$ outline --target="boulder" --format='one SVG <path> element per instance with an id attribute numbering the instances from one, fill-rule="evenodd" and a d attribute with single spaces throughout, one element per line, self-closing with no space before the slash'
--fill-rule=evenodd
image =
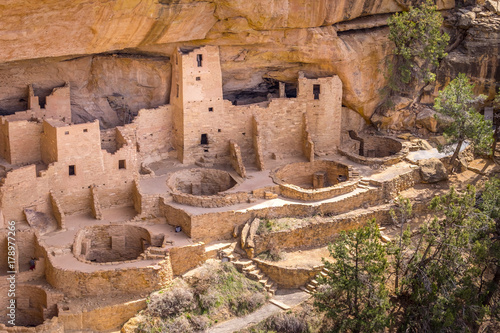
<path id="1" fill-rule="evenodd" d="M 457 22 L 458 27 L 465 29 L 466 29 L 473 25 L 472 24 L 476 17 L 476 13 L 472 11 L 468 11 L 459 16 L 458 23 Z"/>
<path id="2" fill-rule="evenodd" d="M 486 0 L 484 4 L 484 7 L 490 11 L 500 15 L 500 0 Z"/>
<path id="3" fill-rule="evenodd" d="M 443 163 L 439 159 L 435 158 L 428 159 L 419 161 L 420 171 L 422 182 L 427 183 L 435 183 L 447 179 L 448 177 L 446 169 Z"/>
<path id="4" fill-rule="evenodd" d="M 435 116 L 436 112 L 430 108 L 426 108 L 421 111 L 420 111 L 416 117 L 416 124 L 421 126 L 425 128 L 429 131 L 434 133 L 437 132 L 438 128 L 438 121 Z"/>

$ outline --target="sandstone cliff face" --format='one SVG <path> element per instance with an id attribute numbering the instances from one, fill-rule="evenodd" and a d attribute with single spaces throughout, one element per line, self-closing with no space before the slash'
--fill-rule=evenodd
<path id="1" fill-rule="evenodd" d="M 263 77 L 293 82 L 300 70 L 311 76 L 339 75 L 344 83 L 343 103 L 368 119 L 380 101 L 379 90 L 384 84 L 381 65 L 391 46 L 388 40 L 384 14 L 401 10 L 412 1 L 406 0 L 213 0 L 204 1 L 182 0 L 44 0 L 29 2 L 18 0 L 6 0 L 0 6 L 0 62 L 8 63 L 0 68 L 0 91 L 0 110 L 12 112 L 22 107 L 26 84 L 32 83 L 41 88 L 49 89 L 68 80 L 72 85 L 74 113 L 77 121 L 98 118 L 104 121 L 104 127 L 118 125 L 121 121 L 112 114 L 118 103 L 108 96 L 120 97 L 118 107 L 129 108 L 133 111 L 145 106 L 152 107 L 168 102 L 169 78 L 169 66 L 167 58 L 177 46 L 195 46 L 209 44 L 220 46 L 225 93 L 254 88 L 263 82 Z M 127 57 L 89 56 L 73 60 L 67 58 L 107 52 L 124 52 L 126 49 Z M 438 0 L 439 8 L 446 9 L 454 7 L 454 0 Z M 366 17 L 362 23 L 352 19 L 359 17 Z M 338 23 L 350 20 L 349 24 Z"/>
<path id="2" fill-rule="evenodd" d="M 451 79 L 456 77 L 460 73 L 465 73 L 474 81 L 476 92 L 485 94 L 492 98 L 498 90 L 500 83 L 500 15 L 490 10 L 486 10 L 480 7 L 475 7 L 470 10 L 463 10 L 456 15 L 456 17 L 452 18 L 452 22 L 460 26 L 461 31 L 465 36 L 464 40 L 459 47 L 449 53 L 442 63 L 438 75 L 438 84 L 435 90 L 439 89 Z"/>

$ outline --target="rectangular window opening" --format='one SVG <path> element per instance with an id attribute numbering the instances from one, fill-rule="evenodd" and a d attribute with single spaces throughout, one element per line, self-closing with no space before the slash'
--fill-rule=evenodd
<path id="1" fill-rule="evenodd" d="M 69 165 L 69 176 L 72 176 L 76 175 L 76 170 L 75 165 Z"/>
<path id="2" fill-rule="evenodd" d="M 315 100 L 319 100 L 319 96 L 321 91 L 320 90 L 320 85 L 318 84 L 314 84 L 313 86 L 313 90 L 314 98 Z"/>
<path id="3" fill-rule="evenodd" d="M 203 61 L 202 57 L 202 54 L 197 54 L 197 65 L 198 67 L 202 67 L 202 59 Z"/>
<path id="4" fill-rule="evenodd" d="M 213 112 L 214 108 L 213 110 L 213 107 L 209 107 L 208 110 L 209 112 Z"/>
<path id="5" fill-rule="evenodd" d="M 84 133 L 88 132 L 88 129 L 83 129 L 83 132 L 86 132 Z"/>
<path id="6" fill-rule="evenodd" d="M 201 79 L 201 77 L 196 77 L 196 81 L 200 81 Z"/>
<path id="7" fill-rule="evenodd" d="M 119 160 L 119 164 L 118 162 L 119 166 L 118 164 L 119 169 L 126 169 L 126 161 L 124 160 Z"/>
<path id="8" fill-rule="evenodd" d="M 69 135 L 69 131 L 65 131 L 65 135 Z"/>
<path id="9" fill-rule="evenodd" d="M 180 90 L 178 83 L 176 86 L 176 96 L 178 99 L 179 95 L 179 88 Z"/>
<path id="10" fill-rule="evenodd" d="M 208 135 L 206 134 L 201 134 L 201 143 L 199 144 L 204 145 L 208 145 Z"/>
<path id="11" fill-rule="evenodd" d="M 221 129 L 218 129 L 219 134 L 221 131 Z"/>

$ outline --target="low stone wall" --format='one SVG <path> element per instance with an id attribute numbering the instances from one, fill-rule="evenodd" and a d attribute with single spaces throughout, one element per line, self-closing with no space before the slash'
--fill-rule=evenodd
<path id="1" fill-rule="evenodd" d="M 251 210 L 235 211 L 213 212 L 197 215 L 190 214 L 164 201 L 162 203 L 162 211 L 169 224 L 174 225 L 180 225 L 188 236 L 194 241 L 202 241 L 207 243 L 212 241 L 232 238 L 232 234 L 235 227 L 241 225 L 254 218 L 261 218 L 266 219 L 282 217 L 301 217 L 312 216 L 318 214 L 330 214 L 335 215 L 342 214 L 361 207 L 366 204 L 371 205 L 379 204 L 385 200 L 382 189 L 372 189 L 367 191 L 361 191 L 348 197 L 344 200 L 325 203 L 318 205 L 290 204 Z"/>
<path id="2" fill-rule="evenodd" d="M 243 192 L 236 192 L 234 193 L 222 193 L 217 195 L 205 196 L 200 196 L 182 193 L 172 193 L 172 197 L 174 201 L 181 204 L 199 207 L 210 208 L 223 207 L 247 202 L 251 196 L 249 193 Z"/>
<path id="3" fill-rule="evenodd" d="M 286 230 L 278 231 L 263 235 L 256 235 L 254 239 L 255 247 L 255 256 L 268 250 L 273 246 L 282 250 L 297 249 L 299 248 L 324 246 L 336 239 L 340 231 L 345 231 L 358 228 L 372 219 L 376 219 L 377 223 L 381 225 L 389 223 L 391 219 L 389 212 L 390 208 L 388 205 L 371 211 L 367 211 L 363 213 L 349 213 L 339 217 L 334 217 L 330 220 L 324 222 L 311 224 Z"/>
<path id="4" fill-rule="evenodd" d="M 177 275 L 181 275 L 190 270 L 196 267 L 205 261 L 205 244 L 202 242 L 199 243 L 182 247 L 175 247 L 170 249 L 169 251 L 173 274 L 177 276 Z"/>
<path id="5" fill-rule="evenodd" d="M 46 279 L 49 284 L 63 292 L 68 297 L 79 297 L 86 296 L 103 295 L 115 293 L 132 293 L 149 292 L 160 288 L 165 281 L 162 281 L 162 271 L 170 270 L 170 263 L 167 259 L 154 266 L 100 270 L 88 272 L 64 269 L 55 266 L 52 262 L 54 259 L 49 256 L 46 268 Z"/>
<path id="6" fill-rule="evenodd" d="M 322 266 L 316 266 L 312 268 L 300 268 L 284 267 L 280 266 L 276 263 L 271 263 L 267 262 L 257 259 L 253 259 L 257 266 L 261 271 L 275 282 L 277 283 L 279 288 L 297 288 L 304 285 L 308 282 L 322 270 Z"/>
<path id="7" fill-rule="evenodd" d="M 232 140 L 229 141 L 230 158 L 230 162 L 233 168 L 238 174 L 241 178 L 246 178 L 246 171 L 242 158 L 241 150 L 238 144 Z"/>
<path id="8" fill-rule="evenodd" d="M 357 186 L 359 181 L 359 177 L 353 177 L 353 170 L 348 166 L 333 161 L 323 160 L 318 160 L 308 163 L 293 163 L 277 169 L 271 173 L 271 177 L 276 184 L 279 184 L 280 190 L 280 194 L 289 198 L 305 201 L 317 201 L 331 198 L 353 191 Z M 313 188 L 314 184 L 313 175 L 317 172 L 322 172 L 325 176 L 321 179 L 325 182 L 325 186 Z M 337 176 L 342 175 L 346 181 L 339 182 Z"/>
<path id="9" fill-rule="evenodd" d="M 411 170 L 403 174 L 398 175 L 389 181 L 382 182 L 378 182 L 372 181 L 371 182 L 381 187 L 385 197 L 388 199 L 397 197 L 400 192 L 408 189 L 412 187 L 421 182 L 420 168 L 413 166 Z"/>
<path id="10" fill-rule="evenodd" d="M 138 212 L 140 217 L 149 218 L 153 218 L 161 216 L 160 203 L 161 194 L 152 194 L 150 195 L 141 193 L 139 182 L 136 180 L 134 180 L 134 184 L 132 192 L 134 207 L 135 211 Z"/>
<path id="11" fill-rule="evenodd" d="M 317 201 L 331 198 L 354 191 L 356 189 L 359 182 L 359 178 L 352 181 L 344 182 L 334 186 L 322 188 L 314 189 L 308 189 L 302 188 L 298 186 L 289 184 L 280 184 L 280 191 L 281 195 L 289 198 L 296 199 L 304 201 Z"/>
<path id="12" fill-rule="evenodd" d="M 30 327 L 14 326 L 15 327 L 8 326 L 3 325 L 5 324 L 0 324 L 0 332 L 4 333 L 61 333 L 65 333 L 64 324 L 60 323 L 57 317 L 47 320 L 42 324 L 35 327 Z"/>
<path id="13" fill-rule="evenodd" d="M 343 147 L 338 149 L 339 153 L 347 157 L 354 162 L 365 165 L 393 165 L 403 161 L 409 152 L 409 144 L 405 142 L 400 142 L 395 139 L 387 137 L 363 137 L 365 140 L 365 152 L 383 149 L 384 151 L 380 154 L 388 156 L 378 157 L 362 156 L 357 153 L 358 142 L 351 139 L 347 139 L 348 141 L 344 143 Z M 395 153 L 389 156 L 389 150 L 391 150 Z M 349 144 L 353 146 L 350 150 Z"/>
<path id="14" fill-rule="evenodd" d="M 59 323 L 63 324 L 66 331 L 73 330 L 84 330 L 107 331 L 113 329 L 117 329 L 132 317 L 139 311 L 145 309 L 147 305 L 146 299 L 140 299 L 123 303 L 90 309 L 83 311 L 80 309 L 76 309 L 73 312 L 71 307 L 67 307 L 60 304 L 58 305 Z"/>

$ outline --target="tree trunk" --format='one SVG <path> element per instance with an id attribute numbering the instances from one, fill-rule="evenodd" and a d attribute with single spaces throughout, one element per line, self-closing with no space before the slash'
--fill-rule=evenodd
<path id="1" fill-rule="evenodd" d="M 494 132 L 492 147 L 491 156 L 492 160 L 496 159 L 495 158 L 496 147 L 497 143 L 497 139 L 499 132 L 500 125 L 498 126 L 497 126 Z"/>
<path id="2" fill-rule="evenodd" d="M 460 150 L 464 140 L 462 139 L 460 139 L 457 144 L 457 146 L 450 160 L 451 170 L 451 172 L 455 172 L 456 165 L 455 164 L 456 161 L 460 152 Z"/>

